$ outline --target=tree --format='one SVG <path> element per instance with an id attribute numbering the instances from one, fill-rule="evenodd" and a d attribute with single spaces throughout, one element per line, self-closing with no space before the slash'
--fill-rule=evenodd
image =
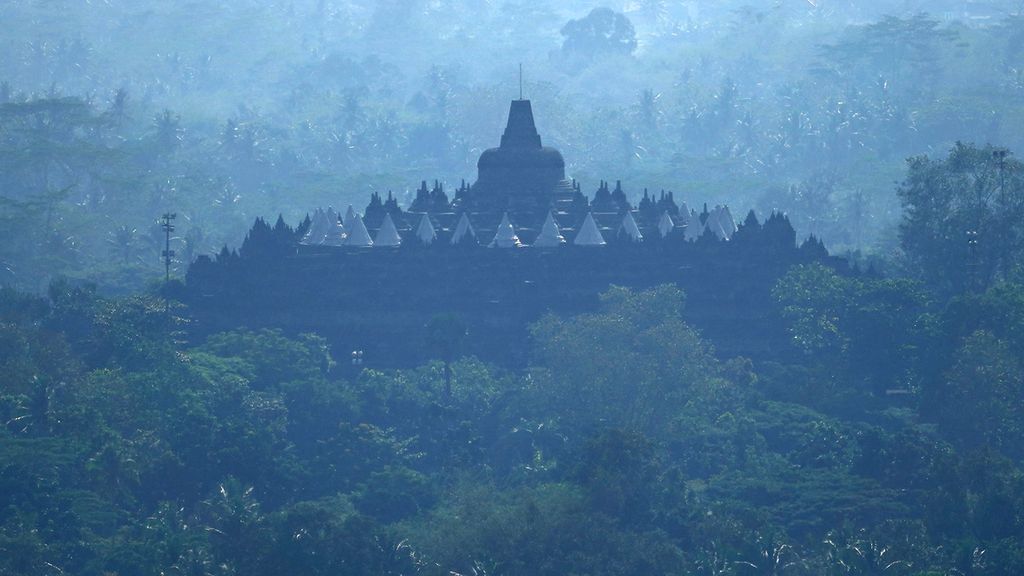
<path id="1" fill-rule="evenodd" d="M 529 574 L 539 576 L 573 574 L 608 576 L 615 574 L 658 574 L 681 573 L 682 552 L 664 534 L 658 531 L 638 532 L 630 531 L 608 516 L 592 509 L 582 491 L 570 484 L 547 484 L 507 491 L 501 491 L 485 484 L 460 483 L 449 490 L 451 496 L 429 515 L 415 522 L 409 539 L 436 568 L 425 574 Z"/>
<path id="2" fill-rule="evenodd" d="M 334 362 L 330 355 L 326 341 L 320 337 L 312 335 L 303 335 L 296 339 L 289 339 L 278 330 L 263 329 L 258 331 L 243 330 L 216 334 L 208 338 L 204 344 L 194 350 L 192 354 L 206 354 L 235 360 L 238 371 L 258 390 L 277 389 L 281 385 L 291 381 L 316 379 L 328 373 Z"/>
<path id="3" fill-rule="evenodd" d="M 942 48 L 953 43 L 958 37 L 957 32 L 943 28 L 940 22 L 922 12 L 904 20 L 894 16 L 885 16 L 881 20 L 861 26 L 851 27 L 845 38 L 836 44 L 824 46 L 821 50 L 831 59 L 842 74 L 849 74 L 856 64 L 866 62 L 871 69 L 890 81 L 910 86 L 914 80 L 927 80 L 929 72 L 936 67 Z"/>
<path id="4" fill-rule="evenodd" d="M 805 363 L 827 368 L 828 373 L 840 378 L 861 379 L 869 385 L 867 390 L 880 395 L 890 388 L 901 388 L 915 384 L 919 378 L 922 360 L 926 355 L 922 345 L 928 343 L 930 318 L 927 314 L 929 299 L 918 283 L 904 280 L 870 280 L 841 276 L 831 269 L 819 264 L 793 267 L 774 287 L 773 296 L 781 307 L 781 312 L 794 347 L 805 355 Z"/>
<path id="5" fill-rule="evenodd" d="M 153 121 L 153 128 L 155 132 L 154 139 L 159 153 L 169 153 L 177 149 L 183 138 L 183 130 L 180 117 L 169 110 L 165 109 L 164 111 L 156 116 Z"/>
<path id="6" fill-rule="evenodd" d="M 539 368 L 533 371 L 531 380 L 543 409 L 558 416 L 570 430 L 585 431 L 608 427 L 639 431 L 651 435 L 664 434 L 669 423 L 688 405 L 702 404 L 700 409 L 712 414 L 721 403 L 729 401 L 731 385 L 720 376 L 720 369 L 709 348 L 682 319 L 683 293 L 673 286 L 665 285 L 641 292 L 616 286 L 601 295 L 601 307 L 599 312 L 563 319 L 548 315 L 531 327 Z"/>
<path id="7" fill-rule="evenodd" d="M 627 17 L 608 8 L 594 8 L 585 18 L 571 20 L 562 28 L 561 33 L 564 38 L 562 46 L 562 50 L 566 55 L 590 59 L 596 56 L 611 55 L 629 55 L 637 48 L 636 34 L 632 24 Z"/>
<path id="8" fill-rule="evenodd" d="M 1012 352 L 1008 343 L 985 331 L 978 331 L 967 338 L 957 353 L 952 368 L 946 373 L 940 401 L 940 424 L 958 444 L 972 448 L 990 447 L 1012 457 L 1024 458 L 1024 408 L 1019 400 L 1024 396 L 1024 368 L 1019 357 Z"/>
<path id="9" fill-rule="evenodd" d="M 970 288 L 984 288 L 1009 274 L 1024 252 L 1024 164 L 1009 158 L 1006 151 L 990 146 L 980 148 L 970 144 L 957 143 L 946 159 L 936 161 L 922 155 L 908 160 L 908 175 L 897 191 L 904 209 L 904 217 L 900 227 L 900 241 L 909 263 L 918 274 L 939 290 L 949 293 Z"/>

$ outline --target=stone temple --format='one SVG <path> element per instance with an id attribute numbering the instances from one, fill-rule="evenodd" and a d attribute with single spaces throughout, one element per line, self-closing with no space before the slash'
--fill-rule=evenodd
<path id="1" fill-rule="evenodd" d="M 846 263 L 829 255 L 820 241 L 812 237 L 798 246 L 794 230 L 785 215 L 773 213 L 761 223 L 752 210 L 738 226 L 728 206 L 691 208 L 668 192 L 651 195 L 645 190 L 634 207 L 620 183 L 600 182 L 591 199 L 583 194 L 580 183 L 566 177 L 562 153 L 542 144 L 529 100 L 513 100 L 499 146 L 481 153 L 476 182 L 459 185 L 451 198 L 441 184 L 422 182 L 411 205 L 403 209 L 389 192 L 387 199 L 374 192 L 362 215 L 355 209 L 317 208 L 293 229 L 279 217 L 274 227 L 259 218 L 238 251 L 223 250 L 215 257 L 201 257 L 189 268 L 183 297 L 195 314 L 194 335 L 235 328 L 279 328 L 290 333 L 315 332 L 328 337 L 337 355 L 360 350 L 368 366 L 413 366 L 431 355 L 425 326 L 440 315 L 456 315 L 471 333 L 460 351 L 515 368 L 529 362 L 528 325 L 546 313 L 571 314 L 595 309 L 598 294 L 614 284 L 638 288 L 674 283 L 687 292 L 686 318 L 703 331 L 723 355 L 761 356 L 784 336 L 768 312 L 772 285 L 793 264 L 820 262 L 843 269 Z"/>
<path id="2" fill-rule="evenodd" d="M 472 187 L 456 200 L 454 207 L 472 212 L 489 212 L 508 211 L 512 217 L 531 217 L 551 210 L 565 211 L 570 208 L 576 191 L 571 181 L 566 180 L 564 159 L 559 151 L 543 146 L 535 125 L 530 100 L 517 100 L 512 102 L 506 127 L 499 147 L 486 150 L 478 160 L 478 179 Z"/>

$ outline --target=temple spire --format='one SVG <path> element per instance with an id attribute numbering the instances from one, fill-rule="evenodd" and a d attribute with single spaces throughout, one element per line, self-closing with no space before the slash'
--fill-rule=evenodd
<path id="1" fill-rule="evenodd" d="M 522 63 L 519 63 L 519 100 L 523 100 L 523 72 Z"/>
<path id="2" fill-rule="evenodd" d="M 541 139 L 536 129 L 530 100 L 512 100 L 506 127 L 501 139 L 500 148 L 542 148 Z"/>

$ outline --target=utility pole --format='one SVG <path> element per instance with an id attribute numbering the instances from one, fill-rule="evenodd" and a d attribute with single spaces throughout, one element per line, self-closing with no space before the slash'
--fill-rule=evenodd
<path id="1" fill-rule="evenodd" d="M 1010 233 L 1009 229 L 1011 222 L 1007 217 L 1009 210 L 1005 186 L 1005 177 L 1006 161 L 1009 154 L 1008 149 L 1000 148 L 993 151 L 993 156 L 998 164 L 999 174 L 999 191 L 997 204 L 995 208 L 996 213 L 994 220 L 997 224 L 995 241 L 999 243 L 995 247 L 998 260 L 995 264 L 996 273 L 1006 273 L 1010 266 L 1010 253 L 1009 249 Z"/>
<path id="2" fill-rule="evenodd" d="M 170 269 L 175 253 L 170 247 L 170 237 L 175 228 L 172 222 L 176 219 L 176 213 L 163 213 L 161 225 L 165 233 L 165 248 L 162 253 L 165 266 L 165 313 L 169 313 L 169 295 Z"/>
<path id="3" fill-rule="evenodd" d="M 979 264 L 977 251 L 978 247 L 978 232 L 975 230 L 969 230 L 966 234 L 967 238 L 968 252 L 968 260 L 967 264 L 968 272 L 968 291 L 972 292 L 976 290 L 979 283 Z"/>
<path id="4" fill-rule="evenodd" d="M 1006 160 L 1009 153 L 1007 149 L 996 149 L 993 153 L 994 159 L 998 162 L 1000 182 L 999 185 L 1000 190 L 999 199 L 1001 207 L 1005 207 L 1006 198 L 1005 193 L 1005 174 Z"/>

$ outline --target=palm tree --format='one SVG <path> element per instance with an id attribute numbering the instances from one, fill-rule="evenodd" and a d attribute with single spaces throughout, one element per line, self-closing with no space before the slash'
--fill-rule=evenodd
<path id="1" fill-rule="evenodd" d="M 853 538 L 847 538 L 840 534 L 833 533 L 824 541 L 828 548 L 827 559 L 833 570 L 839 574 L 851 576 L 887 576 L 901 573 L 904 569 L 910 567 L 910 563 L 904 560 L 898 559 L 891 548 L 882 544 L 876 540 L 868 537 L 862 532 Z"/>
<path id="2" fill-rule="evenodd" d="M 130 261 L 136 249 L 138 238 L 138 233 L 137 229 L 126 225 L 121 225 L 113 231 L 108 233 L 107 243 L 111 248 L 119 257 L 123 264 L 127 265 Z"/>
<path id="3" fill-rule="evenodd" d="M 758 547 L 755 557 L 749 560 L 737 561 L 733 563 L 740 568 L 739 574 L 749 574 L 757 576 L 780 576 L 798 572 L 804 565 L 803 561 L 791 545 L 778 543 L 773 539 L 758 537 Z"/>
<path id="4" fill-rule="evenodd" d="M 169 110 L 166 109 L 154 118 L 153 125 L 155 132 L 155 139 L 159 149 L 162 152 L 169 152 L 175 150 L 181 142 L 183 137 L 183 131 L 180 121 L 180 117 Z"/>

